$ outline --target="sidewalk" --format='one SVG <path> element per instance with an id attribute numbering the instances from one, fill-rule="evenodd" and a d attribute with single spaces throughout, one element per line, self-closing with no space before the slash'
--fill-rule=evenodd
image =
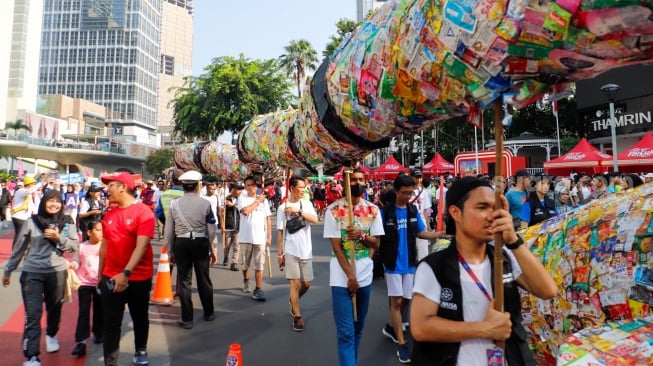
<path id="1" fill-rule="evenodd" d="M 24 312 L 20 289 L 19 279 L 22 266 L 17 269 L 11 276 L 11 285 L 7 288 L 0 288 L 0 352 L 3 356 L 2 364 L 13 365 L 20 365 L 24 360 L 20 344 L 24 325 Z M 71 354 L 74 344 L 74 335 L 78 310 L 76 294 L 72 303 L 66 303 L 63 307 L 61 324 L 58 336 L 61 346 L 60 351 L 52 354 L 46 353 L 43 338 L 41 348 L 41 358 L 44 363 L 50 366 L 64 366 L 99 365 L 103 364 L 103 358 L 102 345 L 94 345 L 91 339 L 87 343 L 87 356 L 79 359 Z M 153 305 L 150 308 L 150 324 L 148 346 L 148 353 L 151 365 L 170 366 L 170 354 L 164 325 L 176 324 L 175 311 L 168 311 L 169 307 L 161 307 Z M 120 344 L 120 365 L 131 365 L 134 350 L 133 341 L 133 328 L 127 305 L 122 328 L 122 336 Z M 11 253 L 11 245 L 13 238 L 13 227 L 10 223 L 8 228 L 3 228 L 0 223 L 0 265 L 4 266 Z M 157 242 L 153 241 L 153 246 L 155 257 L 155 265 L 158 265 L 158 257 L 160 253 L 160 247 Z M 43 334 L 45 333 L 45 312 L 42 320 Z"/>

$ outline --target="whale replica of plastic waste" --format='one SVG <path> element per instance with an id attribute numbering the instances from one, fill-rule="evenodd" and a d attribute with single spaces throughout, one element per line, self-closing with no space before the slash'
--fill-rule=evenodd
<path id="1" fill-rule="evenodd" d="M 653 59 L 653 2 L 621 0 L 407 0 L 389 2 L 379 9 L 342 42 L 332 56 L 324 61 L 307 84 L 297 109 L 279 111 L 255 117 L 240 131 L 236 157 L 234 150 L 217 143 L 182 145 L 175 156 L 176 165 L 225 175 L 234 178 L 240 176 L 248 169 L 259 171 L 269 166 L 330 170 L 350 161 L 361 159 L 372 150 L 388 146 L 391 139 L 403 133 L 420 131 L 439 121 L 462 115 L 474 115 L 498 99 L 518 109 L 536 101 L 554 88 L 583 79 L 591 78 L 611 69 L 636 64 L 650 64 Z"/>

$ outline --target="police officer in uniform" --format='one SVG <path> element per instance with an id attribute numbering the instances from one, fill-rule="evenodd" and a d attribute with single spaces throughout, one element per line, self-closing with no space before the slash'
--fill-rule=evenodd
<path id="1" fill-rule="evenodd" d="M 214 320 L 213 287 L 209 274 L 210 265 L 217 263 L 217 235 L 215 216 L 208 201 L 200 197 L 202 175 L 196 171 L 187 171 L 179 177 L 184 192 L 183 196 L 171 202 L 165 225 L 165 243 L 170 247 L 171 261 L 176 263 L 181 286 L 179 293 L 182 314 L 178 324 L 186 329 L 191 329 L 193 325 L 193 310 L 191 286 L 192 282 L 192 275 L 191 271 L 194 267 L 197 278 L 198 291 L 204 313 L 204 320 L 209 321 Z"/>

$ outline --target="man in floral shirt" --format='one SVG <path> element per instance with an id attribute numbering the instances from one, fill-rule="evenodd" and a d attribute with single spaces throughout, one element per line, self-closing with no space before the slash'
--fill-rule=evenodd
<path id="1" fill-rule="evenodd" d="M 372 203 L 361 198 L 366 188 L 366 184 L 363 172 L 357 168 L 351 175 L 350 181 L 353 210 L 353 224 L 349 224 L 348 203 L 344 197 L 330 204 L 325 213 L 324 238 L 328 238 L 332 246 L 333 253 L 330 263 L 330 283 L 332 294 L 332 303 L 334 319 L 336 324 L 339 366 L 354 366 L 357 362 L 357 356 L 370 298 L 373 275 L 373 262 L 371 258 L 372 252 L 378 249 L 380 236 L 384 235 L 382 222 L 378 207 Z M 351 267 L 350 256 L 352 247 L 355 249 L 355 268 Z M 354 321 L 353 305 L 352 296 L 356 296 L 357 321 Z"/>

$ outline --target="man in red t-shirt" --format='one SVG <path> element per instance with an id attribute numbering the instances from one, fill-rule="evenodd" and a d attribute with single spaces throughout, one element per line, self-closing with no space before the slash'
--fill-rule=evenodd
<path id="1" fill-rule="evenodd" d="M 104 315 L 103 345 L 105 365 L 118 366 L 120 336 L 125 304 L 128 304 L 133 323 L 135 350 L 133 365 L 150 365 L 146 351 L 149 328 L 148 308 L 153 272 L 153 254 L 150 242 L 154 235 L 155 215 L 147 205 L 135 201 L 135 179 L 131 174 L 124 172 L 101 176 L 103 184 L 107 185 L 108 198 L 115 205 L 105 215 L 102 221 L 103 229 L 103 240 L 101 245 L 99 271 L 101 278 L 97 288 L 101 292 Z"/>

